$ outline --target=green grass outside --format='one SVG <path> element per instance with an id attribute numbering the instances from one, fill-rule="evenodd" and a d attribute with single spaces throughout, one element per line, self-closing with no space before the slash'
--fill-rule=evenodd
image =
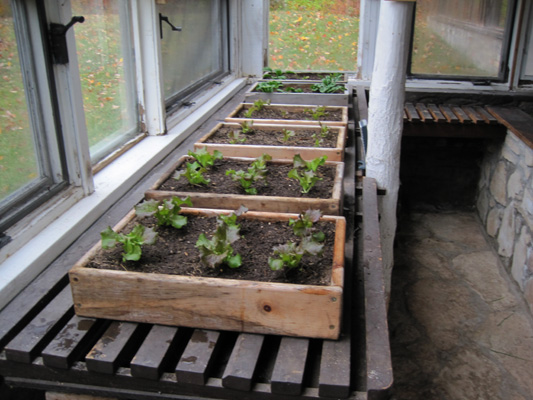
<path id="1" fill-rule="evenodd" d="M 270 11 L 269 57 L 268 64 L 273 69 L 307 71 L 355 71 L 357 66 L 357 47 L 359 24 L 359 18 L 341 15 L 330 14 L 314 11 L 284 10 Z"/>

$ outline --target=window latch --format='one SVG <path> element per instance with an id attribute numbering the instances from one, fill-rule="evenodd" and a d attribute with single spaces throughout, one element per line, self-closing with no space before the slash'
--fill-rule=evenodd
<path id="1" fill-rule="evenodd" d="M 163 22 L 165 22 L 171 27 L 172 31 L 182 31 L 182 27 L 177 27 L 175 26 L 170 22 L 168 17 L 163 15 L 160 12 L 159 15 L 159 22 L 160 34 L 160 38 L 163 39 Z"/>
<path id="2" fill-rule="evenodd" d="M 67 64 L 69 61 L 67 45 L 66 38 L 66 34 L 68 30 L 76 23 L 83 23 L 86 19 L 82 16 L 74 16 L 69 23 L 65 25 L 56 23 L 50 23 L 50 41 L 53 59 L 54 64 Z"/>

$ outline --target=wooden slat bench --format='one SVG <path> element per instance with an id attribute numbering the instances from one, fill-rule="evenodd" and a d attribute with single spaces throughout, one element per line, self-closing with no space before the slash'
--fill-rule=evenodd
<path id="1" fill-rule="evenodd" d="M 60 398 L 62 393 L 69 393 L 68 399 L 76 399 L 76 395 L 132 399 L 181 399 L 185 398 L 270 400 L 338 398 L 363 399 L 377 398 L 391 386 L 392 378 L 381 264 L 376 252 L 379 248 L 379 222 L 377 212 L 377 190 L 373 181 L 365 177 L 363 187 L 356 188 L 356 154 L 352 129 L 345 157 L 344 195 L 344 214 L 347 219 L 346 270 L 346 291 L 343 331 L 338 341 L 251 334 L 143 324 L 78 317 L 74 313 L 67 272 L 82 252 L 91 247 L 94 237 L 114 219 L 118 220 L 136 203 L 155 177 L 171 162 L 181 156 L 198 137 L 191 137 L 160 166 L 134 187 L 123 203 L 116 205 L 10 303 L 0 313 L 0 375 L 6 385 L 47 391 L 50 398 Z M 377 235 L 366 246 L 361 245 L 362 236 Z M 361 221 L 357 217 L 357 209 L 367 210 Z"/>

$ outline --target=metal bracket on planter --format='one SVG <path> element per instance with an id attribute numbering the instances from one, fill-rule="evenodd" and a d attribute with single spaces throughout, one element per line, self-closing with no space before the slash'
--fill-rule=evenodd
<path id="1" fill-rule="evenodd" d="M 159 22 L 160 34 L 160 38 L 163 39 L 163 22 L 165 22 L 171 27 L 172 31 L 182 31 L 182 27 L 177 27 L 175 26 L 170 22 L 168 17 L 163 15 L 160 12 L 159 15 Z"/>
<path id="2" fill-rule="evenodd" d="M 358 169 L 361 170 L 365 170 L 366 168 L 366 160 L 367 144 L 368 136 L 367 121 L 368 120 L 364 119 L 359 121 L 359 126 L 361 134 L 362 147 L 362 160 L 358 160 Z"/>
<path id="3" fill-rule="evenodd" d="M 83 23 L 86 19 L 82 16 L 74 16 L 71 20 L 67 25 L 56 23 L 50 23 L 50 41 L 53 59 L 54 64 L 67 64 L 69 60 L 66 36 L 67 31 L 76 23 Z"/>

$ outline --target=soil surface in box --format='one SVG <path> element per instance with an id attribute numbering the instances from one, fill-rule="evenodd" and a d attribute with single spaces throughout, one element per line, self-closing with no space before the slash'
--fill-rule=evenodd
<path id="1" fill-rule="evenodd" d="M 152 226 L 159 234 L 155 245 L 143 246 L 141 260 L 137 262 L 122 262 L 122 250 L 119 245 L 114 249 L 101 251 L 86 267 L 95 268 L 191 276 L 211 277 L 268 282 L 282 282 L 315 285 L 329 285 L 331 281 L 331 271 L 333 256 L 334 234 L 334 223 L 319 222 L 314 226 L 326 236 L 322 254 L 318 256 L 305 255 L 299 267 L 290 270 L 272 271 L 268 265 L 268 257 L 274 257 L 272 247 L 291 241 L 298 242 L 299 238 L 294 235 L 287 222 L 268 222 L 256 221 L 243 218 L 239 219 L 241 239 L 233 243 L 234 252 L 241 255 L 243 264 L 238 269 L 231 269 L 224 265 L 215 269 L 201 264 L 199 252 L 195 245 L 201 232 L 210 240 L 216 227 L 216 217 L 188 216 L 188 224 L 180 230 L 170 227 L 156 226 L 152 217 L 132 221 L 123 231 L 128 232 L 138 220 L 146 226 Z"/>
<path id="2" fill-rule="evenodd" d="M 240 132 L 240 134 L 247 139 L 243 142 L 234 144 L 245 145 L 267 145 L 280 146 L 303 147 L 315 147 L 316 139 L 312 137 L 315 133 L 319 140 L 319 147 L 332 148 L 336 148 L 338 136 L 337 130 L 331 131 L 324 137 L 320 137 L 320 131 L 316 129 L 297 129 L 293 130 L 294 136 L 285 141 L 282 128 L 276 131 L 270 130 L 263 130 L 259 128 L 253 128 L 253 132 L 245 134 L 242 133 L 238 127 L 223 126 L 210 136 L 206 143 L 215 143 L 230 144 L 229 134 L 236 130 Z"/>
<path id="3" fill-rule="evenodd" d="M 312 117 L 317 107 L 311 107 L 308 109 L 304 109 L 301 111 L 296 111 L 289 109 L 281 109 L 270 106 L 265 106 L 259 111 L 254 111 L 251 118 L 252 120 L 257 119 L 257 120 L 261 119 L 294 120 L 316 120 Z M 325 110 L 323 115 L 316 119 L 318 121 L 342 121 L 342 109 Z M 242 108 L 235 117 L 240 118 L 250 118 L 243 115 L 247 112 L 247 108 Z"/>
<path id="4" fill-rule="evenodd" d="M 267 168 L 266 183 L 256 183 L 257 194 L 263 196 L 272 196 L 312 198 L 328 199 L 332 197 L 336 167 L 331 165 L 323 165 L 318 168 L 317 175 L 322 178 L 307 194 L 301 193 L 301 187 L 298 181 L 287 176 L 293 165 L 289 164 L 282 165 L 274 163 L 268 163 Z M 203 193 L 230 194 L 246 194 L 239 182 L 234 182 L 231 177 L 226 175 L 226 171 L 232 169 L 236 171 L 241 170 L 246 171 L 252 162 L 241 162 L 221 160 L 217 160 L 214 166 L 204 174 L 205 178 L 210 179 L 209 185 L 191 185 L 183 175 L 178 181 L 171 177 L 164 182 L 158 190 Z M 184 169 L 185 163 L 178 170 Z"/>

